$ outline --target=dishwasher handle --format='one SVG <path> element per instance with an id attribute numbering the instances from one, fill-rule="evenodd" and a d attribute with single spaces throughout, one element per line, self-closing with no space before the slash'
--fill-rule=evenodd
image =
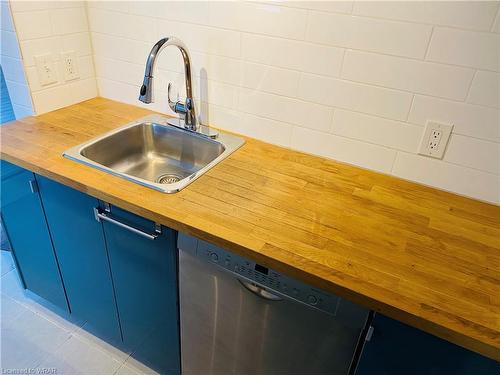
<path id="1" fill-rule="evenodd" d="M 103 220 L 118 226 L 129 231 L 151 240 L 156 240 L 159 235 L 158 233 L 151 234 L 138 229 L 114 219 L 108 216 L 103 212 L 101 212 L 98 208 L 94 207 L 94 211 L 95 219 L 99 222 Z"/>
<path id="2" fill-rule="evenodd" d="M 271 301 L 279 301 L 283 300 L 283 298 L 277 295 L 270 292 L 264 288 L 254 283 L 237 279 L 242 286 L 249 291 L 258 296 L 264 299 Z"/>

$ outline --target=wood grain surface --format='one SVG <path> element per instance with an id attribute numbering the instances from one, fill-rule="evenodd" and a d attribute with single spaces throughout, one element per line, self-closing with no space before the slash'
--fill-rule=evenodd
<path id="1" fill-rule="evenodd" d="M 500 207 L 337 162 L 282 148 L 247 138 L 243 147 L 179 193 L 167 195 L 63 158 L 62 151 L 152 112 L 141 108 L 100 98 L 91 100 L 36 117 L 30 117 L 1 126 L 1 158 L 155 221 L 226 248 L 312 285 L 329 291 L 491 358 L 500 360 Z"/>

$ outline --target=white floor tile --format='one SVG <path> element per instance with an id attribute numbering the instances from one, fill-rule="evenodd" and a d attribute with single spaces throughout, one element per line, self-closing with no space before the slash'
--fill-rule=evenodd
<path id="1" fill-rule="evenodd" d="M 122 365 L 115 374 L 116 375 L 142 375 L 142 373 L 137 372 L 126 365 Z"/>
<path id="2" fill-rule="evenodd" d="M 113 374 L 119 369 L 123 362 L 118 361 L 96 347 L 74 336 L 67 340 L 59 349 L 40 364 L 39 369 L 55 369 L 57 374 L 78 375 L 108 375 Z"/>
<path id="3" fill-rule="evenodd" d="M 33 312 L 29 311 L 15 318 L 8 326 L 2 327 L 1 334 L 1 359 L 3 369 L 14 369 L 31 368 L 36 366 L 42 361 L 55 351 L 66 341 L 71 337 L 70 333 Z"/>
<path id="4" fill-rule="evenodd" d="M 81 340 L 86 342 L 90 345 L 92 345 L 96 347 L 100 350 L 114 358 L 116 360 L 122 362 L 126 360 L 129 356 L 131 352 L 125 352 L 95 336 L 91 333 L 92 331 L 88 324 L 86 324 L 77 330 L 74 334 L 74 336 Z"/>
<path id="5" fill-rule="evenodd" d="M 0 289 L 2 293 L 21 303 L 26 302 L 27 296 L 20 279 L 16 269 L 14 269 L 1 276 Z"/>
<path id="6" fill-rule="evenodd" d="M 29 311 L 25 306 L 17 302 L 6 295 L 2 294 L 1 296 L 0 317 L 0 328 L 8 327 L 11 322 L 23 314 Z"/>
<path id="7" fill-rule="evenodd" d="M 135 373 L 147 375 L 160 375 L 159 373 L 152 369 L 148 367 L 144 364 L 132 357 L 129 357 L 125 362 L 124 368 L 125 367 L 132 371 L 132 375 L 135 371 Z"/>

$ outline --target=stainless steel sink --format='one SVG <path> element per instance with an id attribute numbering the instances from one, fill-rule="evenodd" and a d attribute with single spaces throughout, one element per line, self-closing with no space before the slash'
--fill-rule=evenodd
<path id="1" fill-rule="evenodd" d="M 236 150 L 244 143 L 244 139 L 220 132 L 215 140 L 206 135 L 179 128 L 168 123 L 176 120 L 155 115 L 151 115 L 138 120 L 63 152 L 65 157 L 121 177 L 145 186 L 164 192 L 171 193 L 179 191 Z"/>

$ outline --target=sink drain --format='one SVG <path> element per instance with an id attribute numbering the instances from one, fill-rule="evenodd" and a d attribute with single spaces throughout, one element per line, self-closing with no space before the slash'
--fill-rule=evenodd
<path id="1" fill-rule="evenodd" d="M 175 183 L 181 180 L 182 179 L 181 176 L 174 174 L 164 174 L 162 175 L 161 175 L 157 178 L 156 182 L 162 184 L 170 184 Z"/>

